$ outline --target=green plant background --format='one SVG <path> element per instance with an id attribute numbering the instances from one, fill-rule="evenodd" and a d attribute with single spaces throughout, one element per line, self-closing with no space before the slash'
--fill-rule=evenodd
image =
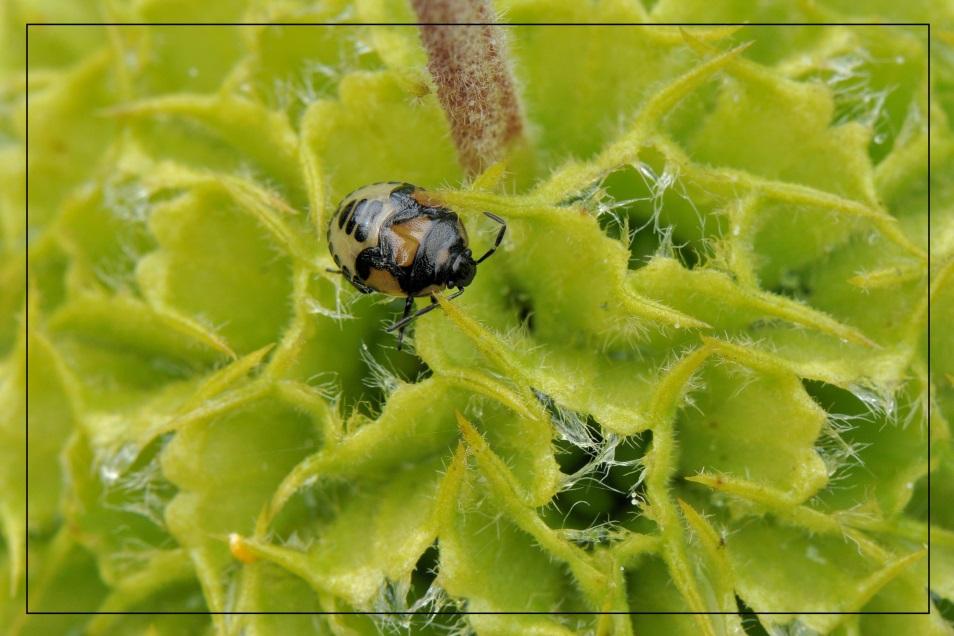
<path id="1" fill-rule="evenodd" d="M 863 3 L 832 1 L 799 3 L 502 1 L 495 4 L 505 21 L 676 22 L 934 20 L 930 53 L 922 27 L 514 27 L 505 29 L 529 133 L 523 152 L 472 180 L 462 174 L 414 27 L 30 27 L 27 77 L 24 21 L 161 21 L 384 22 L 412 20 L 408 6 L 383 0 L 347 2 L 145 0 L 133 3 L 16 0 L 3 4 L 0 93 L 0 623 L 9 634 L 341 633 L 744 634 L 784 629 L 837 634 L 953 634 L 954 603 L 954 466 L 949 430 L 954 395 L 954 18 L 950 3 Z M 416 322 L 411 352 L 398 353 L 383 328 L 400 304 L 357 295 L 330 273 L 323 228 L 338 199 L 359 185 L 380 180 L 406 180 L 434 191 L 465 218 L 478 251 L 494 236 L 485 209 L 508 218 L 508 238 L 460 300 Z M 338 615 L 23 615 L 26 593 L 32 611 L 422 611 L 418 617 Z M 784 611 L 784 615 L 428 615 L 429 611 L 729 611 Z M 932 471 L 932 615 L 812 615 L 800 611 L 925 611 L 928 471 Z M 29 454 L 24 453 L 25 385 L 29 381 Z"/>

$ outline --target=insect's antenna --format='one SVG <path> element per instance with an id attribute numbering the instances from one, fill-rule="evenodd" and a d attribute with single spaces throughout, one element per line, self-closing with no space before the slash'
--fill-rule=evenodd
<path id="1" fill-rule="evenodd" d="M 507 228 L 507 224 L 504 219 L 490 212 L 483 212 L 487 217 L 502 225 L 497 235 L 494 244 L 485 254 L 475 261 L 475 265 L 479 264 L 485 260 L 495 252 L 501 243 L 506 232 Z"/>

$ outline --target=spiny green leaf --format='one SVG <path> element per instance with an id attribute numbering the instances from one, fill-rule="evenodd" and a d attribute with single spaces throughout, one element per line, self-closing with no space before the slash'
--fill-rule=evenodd
<path id="1" fill-rule="evenodd" d="M 0 483 L 1 623 L 13 633 L 380 633 L 748 633 L 758 629 L 842 633 L 949 633 L 939 616 L 812 616 L 799 611 L 923 611 L 928 527 L 933 540 L 931 594 L 949 607 L 954 349 L 944 322 L 951 313 L 954 245 L 954 61 L 951 8 L 893 4 L 700 2 L 693 0 L 585 3 L 500 0 L 492 8 L 520 26 L 501 27 L 504 55 L 517 81 L 526 144 L 467 183 L 430 75 L 433 66 L 415 28 L 337 22 L 414 22 L 410 3 L 221 0 L 194 6 L 182 0 L 59 4 L 13 0 L 0 14 Z M 397 180 L 425 187 L 432 202 L 458 212 L 477 257 L 492 245 L 498 228 L 483 212 L 505 218 L 508 234 L 463 296 L 414 321 L 400 353 L 384 327 L 402 303 L 354 293 L 324 247 L 328 222 L 343 195 L 369 182 Z M 878 22 L 878 26 L 542 26 L 554 22 Z M 283 25 L 31 27 L 28 77 L 21 21 L 279 23 Z M 19 616 L 27 591 L 32 609 L 248 612 L 240 615 Z M 260 611 L 412 611 L 414 615 L 258 615 Z M 567 615 L 567 611 L 695 611 L 692 615 Z M 441 615 L 436 610 L 564 612 L 552 615 Z M 928 16 L 934 24 L 929 51 L 925 29 L 882 24 Z M 25 380 L 29 379 L 30 456 L 24 454 Z M 740 608 L 790 615 L 706 615 Z M 29 520 L 22 477 L 30 465 Z"/>

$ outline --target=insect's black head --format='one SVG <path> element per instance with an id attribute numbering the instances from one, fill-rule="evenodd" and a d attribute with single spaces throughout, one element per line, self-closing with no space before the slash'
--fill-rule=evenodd
<path id="1" fill-rule="evenodd" d="M 467 248 L 462 248 L 451 253 L 448 264 L 446 283 L 448 287 L 455 288 L 463 288 L 467 286 L 472 282 L 476 272 L 476 264 L 472 256 L 471 250 Z"/>

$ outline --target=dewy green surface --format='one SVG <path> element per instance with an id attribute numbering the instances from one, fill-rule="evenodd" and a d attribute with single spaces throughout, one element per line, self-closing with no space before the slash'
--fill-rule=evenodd
<path id="1" fill-rule="evenodd" d="M 954 457 L 949 430 L 954 403 L 954 9 L 950 3 L 848 3 L 500 1 L 494 5 L 507 22 L 934 21 L 930 50 L 922 27 L 515 27 L 505 29 L 525 116 L 528 150 L 470 180 L 461 168 L 414 27 L 30 27 L 27 77 L 22 21 L 125 21 L 388 22 L 414 19 L 402 1 L 29 2 L 14 0 L 0 7 L 0 630 L 13 634 L 374 634 L 379 632 L 513 634 L 743 634 L 747 633 L 954 634 Z M 402 179 L 426 188 L 463 215 L 478 253 L 494 238 L 485 210 L 507 218 L 510 232 L 465 295 L 415 323 L 403 354 L 382 330 L 400 304 L 358 295 L 328 271 L 325 226 L 339 198 L 361 184 Z M 31 611 L 417 611 L 418 615 L 23 615 L 27 594 Z M 764 616 L 576 614 L 434 616 L 433 611 L 788 612 Z M 799 613 L 927 610 L 929 502 L 931 506 L 931 616 Z M 29 165 L 23 155 L 29 114 Z"/>

